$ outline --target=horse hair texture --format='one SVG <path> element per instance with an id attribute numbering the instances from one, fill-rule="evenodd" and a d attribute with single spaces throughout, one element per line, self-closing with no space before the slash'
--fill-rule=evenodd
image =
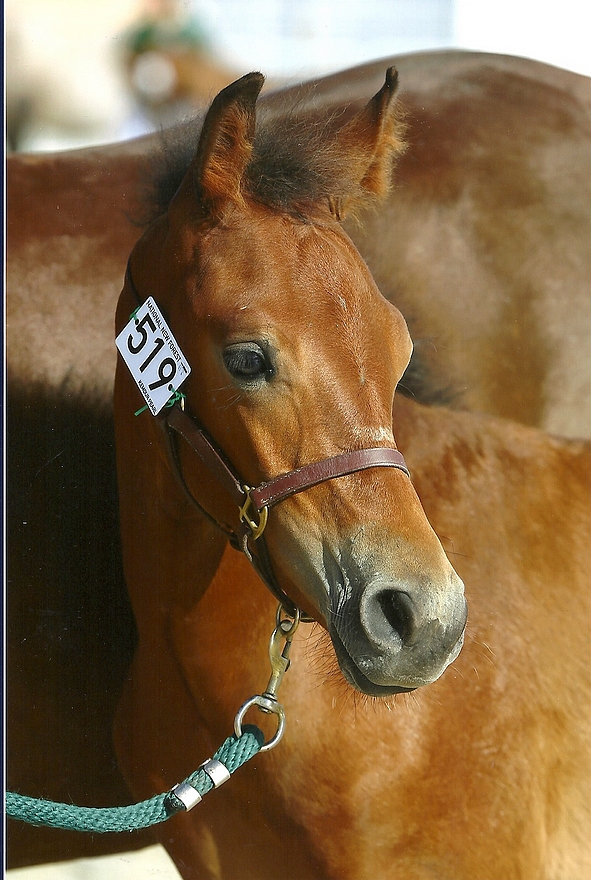
<path id="1" fill-rule="evenodd" d="M 375 192 L 368 191 L 366 179 L 357 180 L 351 173 L 352 162 L 366 154 L 367 147 L 361 143 L 356 151 L 349 140 L 345 151 L 337 143 L 338 132 L 351 118 L 351 108 L 344 107 L 330 113 L 312 112 L 296 105 L 272 111 L 263 104 L 259 105 L 252 153 L 242 185 L 245 195 L 273 210 L 285 212 L 304 221 L 313 208 L 321 203 L 338 205 L 345 200 L 356 208 L 371 204 L 377 198 L 386 194 L 392 175 L 387 173 L 385 187 Z M 161 132 L 161 150 L 151 166 L 143 200 L 147 215 L 140 222 L 148 224 L 165 212 L 186 173 L 197 148 L 204 118 L 201 114 Z M 385 140 L 390 151 L 392 167 L 405 148 L 403 137 L 405 129 L 403 110 L 397 105 L 393 111 L 391 131 Z"/>

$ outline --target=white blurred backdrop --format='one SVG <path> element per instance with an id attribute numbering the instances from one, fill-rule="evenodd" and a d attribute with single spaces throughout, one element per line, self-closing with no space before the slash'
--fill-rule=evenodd
<path id="1" fill-rule="evenodd" d="M 458 47 L 526 56 L 591 75 L 591 56 L 588 45 L 590 7 L 579 0 L 563 0 L 559 5 L 541 0 L 342 0 L 200 0 L 6 0 L 5 9 L 7 124 L 12 148 L 22 150 L 58 149 L 112 141 L 145 132 L 191 109 L 186 97 L 176 100 L 169 115 L 148 108 L 146 94 L 138 95 L 138 88 L 154 88 L 154 77 L 163 76 L 155 90 L 166 89 L 177 74 L 169 60 L 141 48 L 141 62 L 131 70 L 130 42 L 149 18 L 160 17 L 158 49 L 170 39 L 171 18 L 194 19 L 201 33 L 201 67 L 196 75 L 202 85 L 194 104 L 204 103 L 223 83 L 249 70 L 260 69 L 274 81 L 293 81 L 389 55 L 434 48 Z"/>

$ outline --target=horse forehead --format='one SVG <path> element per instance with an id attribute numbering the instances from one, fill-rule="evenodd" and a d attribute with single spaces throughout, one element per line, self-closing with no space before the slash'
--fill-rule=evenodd
<path id="1" fill-rule="evenodd" d="M 341 381 L 345 372 L 360 387 L 372 376 L 387 379 L 388 370 L 405 359 L 407 344 L 404 319 L 381 295 L 364 261 L 348 236 L 336 222 L 303 222 L 280 216 L 260 221 L 229 223 L 207 232 L 200 250 L 199 284 L 192 284 L 191 309 L 201 322 L 202 332 L 224 340 L 234 334 L 238 337 L 263 335 L 285 350 L 298 351 L 299 359 L 305 359 L 312 348 L 315 363 L 322 363 L 324 370 L 330 372 L 337 364 Z"/>
<path id="2" fill-rule="evenodd" d="M 266 289 L 276 300 L 283 291 L 297 297 L 298 290 L 308 298 L 314 295 L 317 305 L 323 300 L 331 302 L 335 299 L 340 307 L 346 306 L 345 300 L 374 293 L 375 286 L 364 262 L 351 241 L 338 224 L 306 222 L 280 215 L 276 217 L 246 218 L 215 230 L 204 238 L 201 249 L 203 277 L 210 281 L 210 295 L 231 287 L 235 297 L 249 301 L 253 293 L 263 297 Z"/>

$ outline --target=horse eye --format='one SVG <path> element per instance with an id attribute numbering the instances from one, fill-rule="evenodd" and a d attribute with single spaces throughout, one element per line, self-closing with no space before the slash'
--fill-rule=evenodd
<path id="1" fill-rule="evenodd" d="M 270 378 L 273 371 L 263 350 L 257 345 L 253 343 L 240 343 L 227 347 L 223 354 L 224 364 L 229 373 L 238 380 L 253 382 L 265 378 Z"/>

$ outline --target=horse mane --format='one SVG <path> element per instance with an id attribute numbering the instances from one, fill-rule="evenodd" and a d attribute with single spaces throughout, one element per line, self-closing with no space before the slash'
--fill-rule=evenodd
<path id="1" fill-rule="evenodd" d="M 425 346 L 420 344 L 429 340 L 415 340 L 415 342 L 410 361 L 397 386 L 397 393 L 407 398 L 426 406 L 457 406 L 460 402 L 461 394 L 457 388 L 450 384 L 446 384 L 436 377 L 425 354 Z"/>

